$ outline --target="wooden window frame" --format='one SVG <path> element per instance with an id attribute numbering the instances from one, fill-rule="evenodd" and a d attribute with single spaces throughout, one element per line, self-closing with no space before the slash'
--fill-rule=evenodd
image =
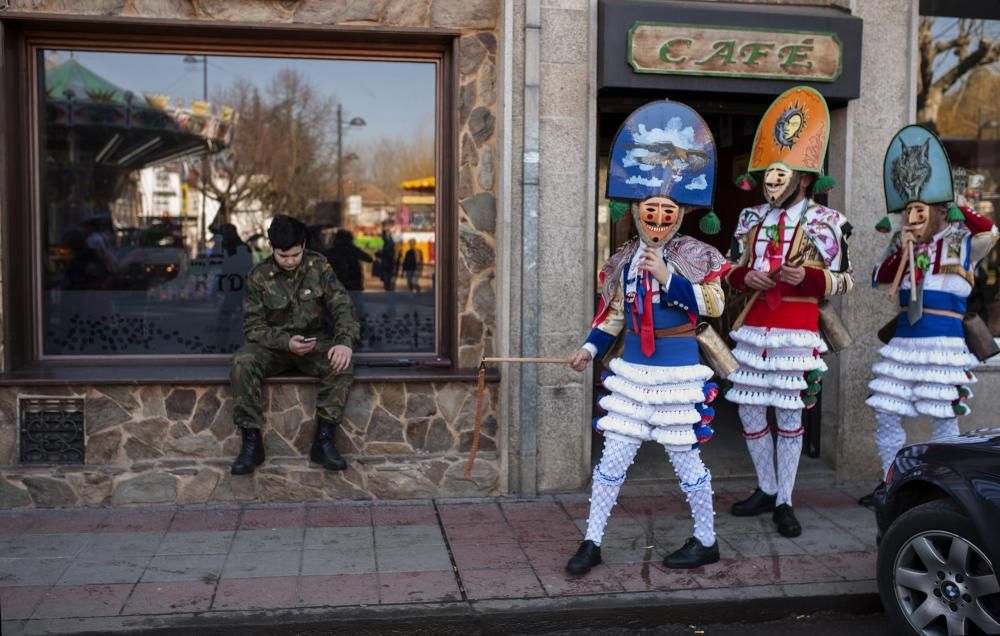
<path id="1" fill-rule="evenodd" d="M 43 356 L 41 344 L 41 225 L 37 131 L 37 49 L 83 49 L 107 51 L 221 55 L 257 55 L 273 57 L 402 61 L 427 61 L 436 63 L 436 133 L 435 166 L 437 189 L 437 257 L 434 353 L 357 353 L 359 366 L 370 360 L 385 370 L 397 359 L 448 361 L 451 367 L 440 371 L 407 369 L 396 376 L 409 378 L 459 374 L 457 319 L 457 149 L 458 31 L 449 29 L 404 29 L 385 27 L 333 27 L 306 25 L 269 25 L 191 21 L 1 14 L 0 19 L 0 91 L 11 98 L 0 100 L 0 217 L 2 223 L 3 309 L 3 374 L 7 379 L 75 376 L 88 367 L 96 383 L 104 370 L 110 381 L 127 369 L 133 382 L 163 381 L 164 373 L 181 381 L 192 379 L 184 367 L 227 368 L 230 355 L 74 356 Z M 390 370 L 375 374 L 393 376 Z"/>

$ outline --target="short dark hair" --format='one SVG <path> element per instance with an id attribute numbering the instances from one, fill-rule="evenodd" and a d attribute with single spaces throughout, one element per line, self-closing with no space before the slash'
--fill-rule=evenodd
<path id="1" fill-rule="evenodd" d="M 268 237 L 274 249 L 281 250 L 286 250 L 305 244 L 307 233 L 307 228 L 305 224 L 298 220 L 290 216 L 284 215 L 276 215 L 272 221 L 267 231 Z"/>

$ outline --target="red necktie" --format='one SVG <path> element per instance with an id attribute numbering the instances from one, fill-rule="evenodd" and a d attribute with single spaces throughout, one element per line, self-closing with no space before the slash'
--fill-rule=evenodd
<path id="1" fill-rule="evenodd" d="M 653 320 L 652 291 L 651 286 L 652 275 L 648 272 L 645 272 L 640 283 L 644 289 L 644 293 L 642 299 L 642 311 L 640 321 L 640 337 L 641 351 L 646 357 L 650 357 L 655 351 L 655 344 Z"/>
<path id="2" fill-rule="evenodd" d="M 782 265 L 784 258 L 784 230 L 787 218 L 784 209 L 779 216 L 776 235 L 778 237 L 768 243 L 765 254 L 768 260 L 768 273 L 776 272 Z M 775 310 L 781 303 L 781 298 L 780 281 L 776 280 L 776 286 L 766 291 L 764 295 L 765 301 L 770 310 Z"/>

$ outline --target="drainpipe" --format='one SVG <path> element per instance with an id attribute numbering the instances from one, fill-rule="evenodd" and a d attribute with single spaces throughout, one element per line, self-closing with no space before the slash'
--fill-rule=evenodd
<path id="1" fill-rule="evenodd" d="M 522 177 L 522 223 L 521 356 L 538 357 L 539 325 L 538 227 L 539 199 L 539 140 L 540 14 L 540 0 L 525 0 L 524 50 L 523 141 Z M 527 496 L 537 495 L 537 419 L 538 413 L 537 364 L 526 364 L 521 367 L 519 392 L 520 446 L 520 495 Z"/>

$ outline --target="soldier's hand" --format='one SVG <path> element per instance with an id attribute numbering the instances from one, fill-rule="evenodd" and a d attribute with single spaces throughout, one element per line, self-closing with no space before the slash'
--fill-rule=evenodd
<path id="1" fill-rule="evenodd" d="M 591 353 L 587 350 L 582 348 L 573 355 L 570 361 L 570 366 L 577 371 L 583 371 L 592 358 Z"/>
<path id="2" fill-rule="evenodd" d="M 753 270 L 748 272 L 744 280 L 745 285 L 750 288 L 756 290 L 765 291 L 774 287 L 776 283 L 765 273 Z"/>
<path id="3" fill-rule="evenodd" d="M 316 341 L 314 340 L 308 342 L 304 341 L 303 335 L 294 335 L 289 339 L 287 347 L 288 347 L 289 351 L 298 356 L 303 356 L 312 351 L 316 345 Z"/>
<path id="4" fill-rule="evenodd" d="M 335 371 L 339 372 L 347 369 L 351 362 L 353 352 L 351 348 L 343 345 L 336 345 L 328 350 L 327 355 L 331 368 Z"/>

